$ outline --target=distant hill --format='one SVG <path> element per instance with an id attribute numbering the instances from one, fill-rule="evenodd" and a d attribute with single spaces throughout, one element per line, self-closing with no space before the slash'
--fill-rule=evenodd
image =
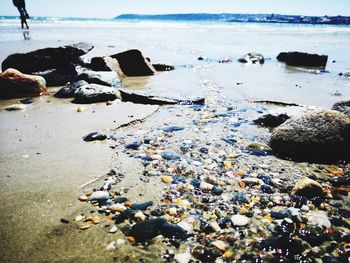
<path id="1" fill-rule="evenodd" d="M 124 14 L 118 16 L 114 19 L 121 20 L 146 20 L 169 21 L 207 21 L 230 22 L 272 23 L 280 23 L 303 24 L 317 24 L 350 25 L 350 17 L 346 16 L 307 16 L 291 15 L 269 14 L 230 14 L 226 13 L 220 14 L 195 13 L 191 14 L 175 14 L 153 15 Z"/>

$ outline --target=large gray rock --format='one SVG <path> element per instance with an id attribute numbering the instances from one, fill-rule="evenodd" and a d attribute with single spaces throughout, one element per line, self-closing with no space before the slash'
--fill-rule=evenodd
<path id="1" fill-rule="evenodd" d="M 80 57 L 90 51 L 93 47 L 92 45 L 85 43 L 79 43 L 77 44 L 64 46 L 62 47 L 50 48 L 46 48 L 37 50 L 27 53 L 21 54 L 19 53 L 10 55 L 3 61 L 2 66 L 3 71 L 9 68 L 14 68 L 24 73 L 30 74 L 36 72 L 44 71 L 52 69 L 64 69 L 72 63 L 77 64 L 81 63 Z"/>
<path id="2" fill-rule="evenodd" d="M 336 162 L 340 160 L 350 161 L 350 118 L 344 114 L 339 112 L 330 110 L 331 111 L 309 112 L 298 118 L 288 120 L 283 124 L 275 129 L 272 134 L 270 142 L 270 145 L 275 153 L 282 157 L 292 159 L 298 161 L 305 161 L 327 163 Z"/>
<path id="3" fill-rule="evenodd" d="M 76 81 L 83 80 L 89 83 L 91 83 L 108 86 L 112 86 L 116 88 L 120 88 L 121 86 L 121 82 L 118 75 L 115 71 L 95 71 L 83 68 L 78 67 L 78 72 L 80 73 L 75 79 Z"/>
<path id="4" fill-rule="evenodd" d="M 90 84 L 83 80 L 75 82 L 72 83 L 69 83 L 64 87 L 59 90 L 59 91 L 54 94 L 55 97 L 60 98 L 70 98 L 74 97 L 74 93 L 75 93 L 77 89 L 85 85 L 89 85 Z"/>
<path id="5" fill-rule="evenodd" d="M 55 87 L 65 85 L 69 82 L 71 82 L 76 78 L 77 74 L 77 72 L 74 65 L 72 64 L 64 68 L 46 70 L 46 71 L 37 72 L 33 72 L 33 75 L 37 75 L 43 77 L 46 81 L 46 85 L 49 87 Z"/>
<path id="6" fill-rule="evenodd" d="M 73 102 L 77 103 L 86 104 L 90 103 L 103 102 L 112 101 L 118 98 L 120 98 L 120 94 L 118 90 L 112 87 L 95 84 L 90 84 L 88 85 L 84 85 L 77 89 L 74 94 L 74 100 Z"/>

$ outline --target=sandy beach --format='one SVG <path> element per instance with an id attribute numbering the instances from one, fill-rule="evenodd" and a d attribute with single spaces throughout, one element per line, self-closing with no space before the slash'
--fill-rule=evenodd
<path id="1" fill-rule="evenodd" d="M 18 99 L 0 100 L 0 223 L 0 257 L 2 262 L 185 262 L 175 258 L 192 256 L 205 263 L 204 254 L 209 262 L 232 262 L 241 257 L 253 260 L 252 250 L 242 248 L 269 238 L 269 225 L 278 224 L 268 211 L 280 212 L 287 207 L 296 207 L 302 220 L 294 225 L 307 224 L 304 219 L 319 211 L 326 214 L 326 227 L 343 236 L 320 242 L 323 247 L 316 251 L 303 243 L 303 254 L 299 251 L 292 253 L 314 260 L 326 256 L 344 260 L 349 253 L 348 248 L 330 249 L 337 242 L 345 247 L 349 236 L 349 203 L 348 186 L 341 194 L 335 193 L 333 199 L 322 199 L 317 206 L 313 200 L 297 207 L 289 194 L 298 180 L 308 177 L 328 186 L 335 174 L 349 178 L 350 167 L 346 159 L 343 163 L 325 164 L 285 160 L 270 154 L 258 154 L 252 143 L 260 143 L 268 148 L 272 130 L 254 125 L 253 121 L 262 115 L 285 113 L 292 117 L 299 116 L 309 110 L 329 110 L 337 102 L 350 99 L 350 77 L 338 74 L 350 71 L 350 28 L 331 26 L 187 23 L 125 22 L 84 24 L 79 22 L 53 23 L 32 22 L 31 39 L 25 42 L 17 24 L 6 21 L 0 23 L 0 62 L 13 53 L 23 53 L 46 47 L 57 47 L 83 41 L 94 45 L 94 49 L 82 57 L 87 63 L 92 57 L 109 55 L 136 48 L 155 63 L 162 62 L 175 66 L 175 70 L 146 77 L 128 77 L 122 80 L 123 89 L 141 94 L 188 100 L 200 97 L 205 98 L 205 106 L 198 108 L 192 105 L 141 105 L 117 100 L 108 105 L 104 102 L 82 105 L 71 103 L 71 99 L 58 99 L 53 96 L 60 87 L 50 87 L 48 94 L 34 98 L 34 102 L 19 111 L 5 111 L 6 106 L 20 103 Z M 150 211 L 162 209 L 166 219 L 174 225 L 192 216 L 197 223 L 193 223 L 191 239 L 179 242 L 157 237 L 147 244 L 133 244 L 122 231 L 124 226 L 117 225 L 117 233 L 108 233 L 115 223 L 104 205 L 92 202 L 81 202 L 78 197 L 100 189 L 109 179 L 115 183 L 109 193 L 115 197 L 126 197 L 131 204 L 153 201 L 151 208 L 142 212 L 148 220 L 154 218 Z M 325 71 L 290 67 L 275 60 L 279 52 L 296 50 L 328 55 L 328 63 Z M 235 228 L 241 234 L 241 238 L 220 226 L 220 230 L 208 230 L 203 224 L 225 216 L 229 218 L 235 214 L 249 217 L 251 229 Z M 237 59 L 251 51 L 262 53 L 267 61 L 262 65 L 238 64 Z M 215 245 L 216 252 L 193 252 L 198 246 L 205 247 L 215 240 L 225 241 L 231 249 L 222 249 Z M 75 220 L 79 215 L 100 217 L 102 221 L 86 230 L 81 229 L 82 222 Z M 103 141 L 86 142 L 82 138 L 93 131 L 108 134 L 108 139 Z M 207 189 L 194 186 L 193 179 L 204 181 L 205 176 L 207 184 L 221 189 L 225 193 L 216 194 Z M 267 175 L 273 182 L 265 189 L 273 188 L 274 194 L 268 190 L 260 190 L 261 175 Z M 244 205 L 231 199 L 242 190 L 250 201 Z M 274 101 L 297 104 L 289 107 L 253 101 Z M 166 159 L 162 154 L 169 151 L 182 157 Z M 164 175 L 172 177 L 171 181 L 183 177 L 178 184 L 165 182 Z M 183 127 L 178 131 L 167 132 L 161 129 L 171 126 Z M 143 142 L 135 149 L 129 149 L 125 146 L 135 141 Z M 231 58 L 233 63 L 217 63 L 223 58 Z M 341 224 L 333 225 L 333 218 L 340 218 Z M 189 206 L 179 203 L 178 199 L 189 201 Z M 144 142 L 149 137 L 153 137 L 154 144 Z M 177 212 L 170 212 L 172 202 Z"/>

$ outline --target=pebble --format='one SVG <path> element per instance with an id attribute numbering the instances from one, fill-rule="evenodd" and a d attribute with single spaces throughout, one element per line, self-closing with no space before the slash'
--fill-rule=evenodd
<path id="1" fill-rule="evenodd" d="M 116 250 L 116 248 L 115 243 L 117 242 L 113 241 L 107 245 L 106 250 L 111 251 Z"/>
<path id="2" fill-rule="evenodd" d="M 79 197 L 79 200 L 82 201 L 87 201 L 88 199 L 89 198 L 85 195 L 83 195 Z"/>
<path id="3" fill-rule="evenodd" d="M 330 228 L 331 227 L 331 223 L 328 217 L 326 212 L 322 211 L 312 211 L 314 212 L 310 212 L 306 215 L 308 219 L 307 225 L 316 225 L 322 227 Z"/>
<path id="4" fill-rule="evenodd" d="M 169 184 L 173 182 L 173 178 L 170 176 L 161 176 L 161 179 L 163 183 Z"/>
<path id="5" fill-rule="evenodd" d="M 214 186 L 211 184 L 205 182 L 201 182 L 199 188 L 204 191 L 212 190 Z"/>
<path id="6" fill-rule="evenodd" d="M 79 222 L 83 220 L 84 218 L 85 217 L 81 215 L 77 215 L 79 216 L 76 216 L 74 220 L 77 222 Z"/>
<path id="7" fill-rule="evenodd" d="M 166 160 L 176 160 L 181 159 L 181 155 L 178 154 L 173 152 L 166 151 L 161 153 L 161 157 Z"/>
<path id="8" fill-rule="evenodd" d="M 116 204 L 115 204 L 109 207 L 109 211 L 110 210 L 113 212 L 122 212 L 126 210 L 127 209 L 125 205 L 123 204 L 118 203 Z"/>
<path id="9" fill-rule="evenodd" d="M 143 221 L 135 224 L 132 228 L 129 234 L 129 235 L 133 237 L 136 241 L 141 242 L 145 241 L 149 239 L 152 239 L 160 234 L 161 229 L 166 222 L 167 221 L 163 218 L 159 218 L 155 219 L 152 219 L 147 221 Z"/>
<path id="10" fill-rule="evenodd" d="M 77 108 L 77 112 L 82 113 L 80 112 L 85 112 L 85 108 L 80 106 Z"/>
<path id="11" fill-rule="evenodd" d="M 127 149 L 138 150 L 139 148 L 142 144 L 142 142 L 140 141 L 135 141 L 131 143 L 126 145 L 125 148 Z"/>
<path id="12" fill-rule="evenodd" d="M 186 263 L 191 262 L 192 256 L 190 253 L 186 252 L 185 253 L 177 254 L 174 256 L 174 260 L 178 263 Z"/>
<path id="13" fill-rule="evenodd" d="M 247 146 L 247 150 L 251 153 L 250 154 L 258 156 L 265 156 L 270 155 L 272 154 L 272 150 L 268 145 L 261 143 L 252 143 Z"/>
<path id="14" fill-rule="evenodd" d="M 95 224 L 99 224 L 101 221 L 102 220 L 98 217 L 96 216 L 92 218 L 92 223 Z"/>
<path id="15" fill-rule="evenodd" d="M 160 129 L 163 131 L 166 132 L 171 132 L 184 130 L 184 127 L 180 126 L 166 126 Z"/>
<path id="16" fill-rule="evenodd" d="M 153 202 L 151 201 L 147 201 L 149 202 L 146 202 L 138 204 L 133 204 L 131 207 L 131 209 L 136 210 L 140 210 L 144 211 L 145 210 L 149 207 L 153 205 Z"/>
<path id="17" fill-rule="evenodd" d="M 186 231 L 179 226 L 177 225 L 173 225 L 168 223 L 164 223 L 161 228 L 161 232 L 160 232 L 164 237 L 172 239 L 186 240 L 187 239 L 187 235 Z"/>
<path id="18" fill-rule="evenodd" d="M 79 228 L 79 229 L 84 230 L 86 230 L 90 228 L 91 226 L 91 224 L 89 223 L 84 223 L 86 224 L 82 224 Z"/>
<path id="19" fill-rule="evenodd" d="M 323 190 L 321 185 L 317 182 L 314 180 L 307 178 L 305 178 L 301 180 L 297 181 L 291 192 L 292 195 L 296 195 L 303 196 L 309 198 L 324 196 Z"/>
<path id="20" fill-rule="evenodd" d="M 15 111 L 24 110 L 26 109 L 26 105 L 20 104 L 15 104 L 8 106 L 4 108 L 4 110 L 9 111 Z"/>
<path id="21" fill-rule="evenodd" d="M 233 225 L 238 226 L 246 226 L 250 221 L 251 220 L 247 217 L 243 215 L 234 215 L 231 217 L 231 221 Z"/>
<path id="22" fill-rule="evenodd" d="M 104 191 L 96 191 L 91 194 L 90 199 L 91 200 L 101 201 L 108 200 L 110 197 L 109 193 Z"/>
<path id="23" fill-rule="evenodd" d="M 221 252 L 225 252 L 227 248 L 227 244 L 224 242 L 220 240 L 217 240 L 213 242 L 212 241 L 212 245 L 219 249 Z"/>
<path id="24" fill-rule="evenodd" d="M 145 214 L 140 211 L 136 213 L 135 213 L 134 217 L 135 219 L 140 221 L 144 221 L 146 218 Z"/>
<path id="25" fill-rule="evenodd" d="M 97 140 L 102 141 L 107 139 L 107 136 L 104 134 L 102 134 L 97 132 L 93 132 L 83 137 L 83 140 L 87 142 L 95 141 Z"/>
<path id="26" fill-rule="evenodd" d="M 171 215 L 173 216 L 177 215 L 177 209 L 175 207 L 171 207 L 168 212 L 170 216 Z"/>
<path id="27" fill-rule="evenodd" d="M 108 230 L 108 233 L 116 233 L 118 230 L 117 226 L 114 226 Z"/>

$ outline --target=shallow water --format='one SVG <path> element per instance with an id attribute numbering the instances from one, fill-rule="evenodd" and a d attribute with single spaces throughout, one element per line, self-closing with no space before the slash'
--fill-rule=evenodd
<path id="1" fill-rule="evenodd" d="M 145 79 L 142 84 L 136 84 L 131 81 L 125 85 L 129 87 L 144 88 L 147 93 L 175 97 L 186 97 L 208 96 L 218 99 L 274 100 L 323 107 L 330 107 L 337 101 L 350 98 L 350 82 L 348 77 L 338 76 L 339 72 L 349 71 L 350 49 L 350 26 L 322 26 L 266 24 L 222 23 L 148 22 L 87 22 L 75 21 L 31 22 L 30 41 L 24 41 L 22 33 L 15 21 L 7 20 L 0 20 L 0 61 L 13 52 L 24 52 L 47 46 L 56 46 L 72 42 L 83 41 L 95 44 L 95 49 L 86 55 L 86 59 L 95 56 L 108 55 L 133 48 L 139 49 L 154 62 L 164 62 L 179 66 L 178 70 Z M 274 59 L 281 51 L 301 51 L 328 55 L 327 73 L 318 74 L 288 67 Z M 243 65 L 235 61 L 241 56 L 252 51 L 262 53 L 267 59 L 264 65 Z M 229 56 L 234 62 L 226 64 L 198 61 L 199 55 L 215 60 Z M 334 96 L 337 91 L 342 96 Z"/>

